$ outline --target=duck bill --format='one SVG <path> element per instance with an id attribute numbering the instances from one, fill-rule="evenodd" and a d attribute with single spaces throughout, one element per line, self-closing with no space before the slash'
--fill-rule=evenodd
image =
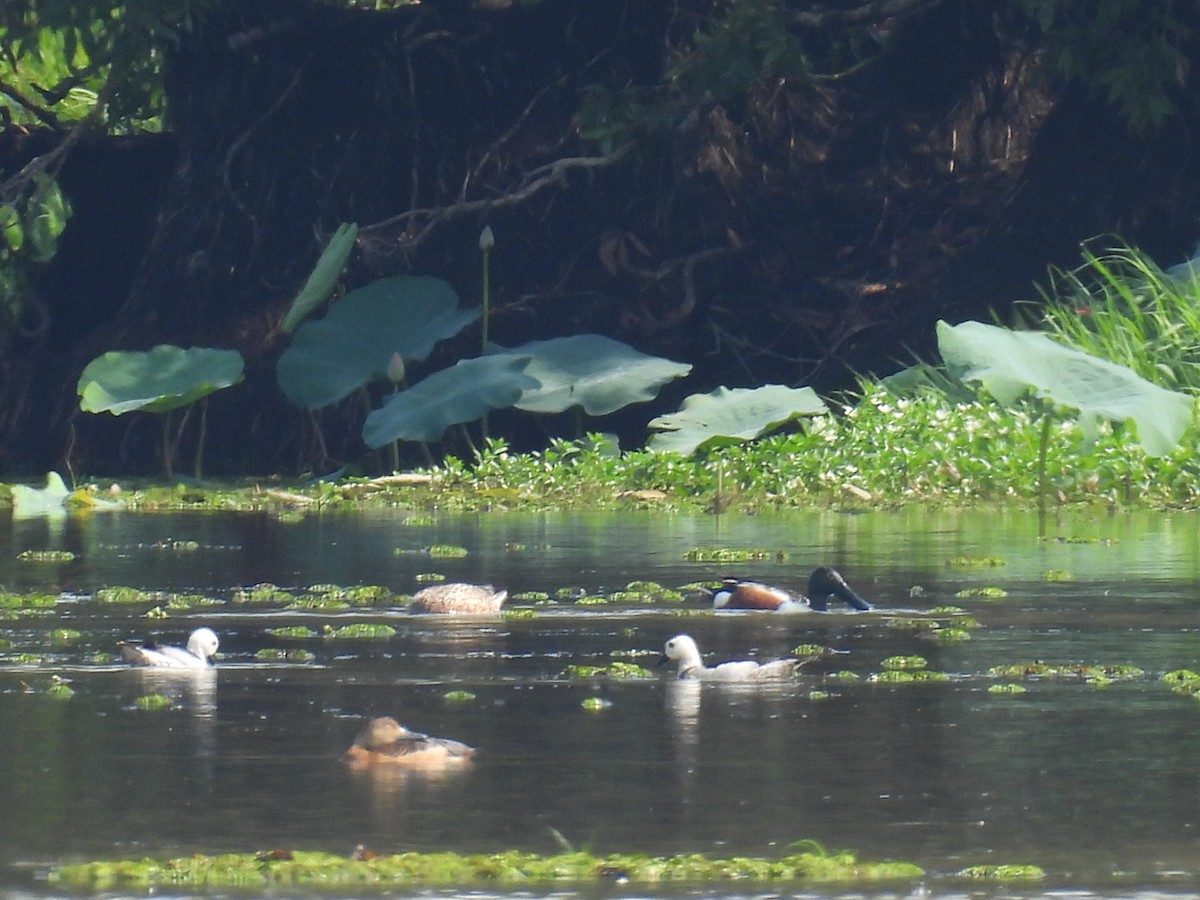
<path id="1" fill-rule="evenodd" d="M 874 608 L 872 604 L 858 594 L 840 577 L 833 591 L 836 596 L 858 611 L 869 611 Z"/>

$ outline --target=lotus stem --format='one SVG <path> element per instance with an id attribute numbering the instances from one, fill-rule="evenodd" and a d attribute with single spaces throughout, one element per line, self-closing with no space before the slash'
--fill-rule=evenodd
<path id="1" fill-rule="evenodd" d="M 200 399 L 200 415 L 198 428 L 199 432 L 196 447 L 194 463 L 194 476 L 197 481 L 202 479 L 203 460 L 206 437 L 207 415 L 207 398 Z"/>

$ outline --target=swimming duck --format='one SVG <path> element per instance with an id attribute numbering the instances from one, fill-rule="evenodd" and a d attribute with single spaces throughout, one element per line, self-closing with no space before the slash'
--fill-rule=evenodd
<path id="1" fill-rule="evenodd" d="M 817 567 L 810 575 L 806 595 L 801 595 L 779 588 L 752 581 L 729 578 L 724 579 L 722 586 L 713 592 L 713 607 L 719 609 L 742 609 L 787 612 L 810 611 L 828 611 L 828 597 L 834 596 L 860 612 L 874 609 L 871 604 L 851 589 L 839 572 L 827 566 Z"/>
<path id="2" fill-rule="evenodd" d="M 798 659 L 779 659 L 761 664 L 754 661 L 730 661 L 711 667 L 705 667 L 696 642 L 689 635 L 681 634 L 672 638 L 665 643 L 663 656 L 660 665 L 670 661 L 678 661 L 678 679 L 696 679 L 708 681 L 777 681 L 791 678 L 800 662 Z"/>
<path id="3" fill-rule="evenodd" d="M 367 722 L 342 758 L 354 768 L 378 765 L 437 768 L 445 765 L 465 763 L 476 753 L 475 748 L 454 740 L 435 738 L 407 729 L 391 717 L 375 717 Z"/>
<path id="4" fill-rule="evenodd" d="M 122 658 L 133 665 L 164 668 L 189 669 L 207 668 L 211 658 L 217 651 L 219 643 L 216 633 L 211 628 L 203 627 L 193 631 L 189 637 L 186 649 L 173 646 L 160 646 L 150 642 L 139 644 L 118 642 Z"/>
<path id="5" fill-rule="evenodd" d="M 475 585 L 463 583 L 447 583 L 424 588 L 413 597 L 407 608 L 409 612 L 421 613 L 472 615 L 497 614 L 508 595 L 507 590 L 496 590 L 490 585 Z"/>

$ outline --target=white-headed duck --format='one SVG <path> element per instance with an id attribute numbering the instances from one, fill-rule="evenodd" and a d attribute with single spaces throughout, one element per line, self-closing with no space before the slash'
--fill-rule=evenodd
<path id="1" fill-rule="evenodd" d="M 461 615 L 497 615 L 508 594 L 507 590 L 496 590 L 490 585 L 475 585 L 463 583 L 445 583 L 424 588 L 414 595 L 407 608 L 409 612 L 421 613 Z"/>
<path id="2" fill-rule="evenodd" d="M 678 678 L 711 681 L 777 681 L 793 678 L 800 659 L 779 659 L 761 664 L 750 660 L 724 662 L 712 667 L 705 666 L 696 642 L 688 635 L 682 634 L 669 639 L 664 645 L 664 655 L 660 664 L 672 661 L 678 662 Z"/>
<path id="3" fill-rule="evenodd" d="M 216 633 L 210 628 L 202 627 L 192 631 L 185 648 L 165 645 L 161 646 L 151 642 L 140 644 L 118 642 L 122 658 L 133 665 L 163 668 L 190 669 L 200 669 L 209 667 L 211 658 L 217 653 L 219 642 Z"/>
<path id="4" fill-rule="evenodd" d="M 431 737 L 408 729 L 391 717 L 377 717 L 369 720 L 360 731 L 353 744 L 342 757 L 352 768 L 364 768 L 378 765 L 436 769 L 469 761 L 475 753 L 475 748 L 454 740 Z"/>
<path id="5" fill-rule="evenodd" d="M 825 565 L 814 569 L 809 578 L 806 596 L 757 582 L 730 578 L 724 579 L 722 586 L 713 591 L 713 605 L 716 609 L 761 610 L 784 612 L 827 611 L 829 596 L 837 597 L 859 612 L 873 610 L 873 605 L 852 590 L 839 572 Z"/>

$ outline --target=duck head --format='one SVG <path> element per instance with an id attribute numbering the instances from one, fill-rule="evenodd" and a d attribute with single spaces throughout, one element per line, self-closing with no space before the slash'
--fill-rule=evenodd
<path id="1" fill-rule="evenodd" d="M 863 611 L 873 610 L 873 606 L 851 588 L 839 572 L 827 566 L 817 567 L 811 574 L 808 582 L 807 595 L 812 609 L 819 611 L 828 611 L 828 597 L 834 596 L 840 599 L 856 610 Z"/>

